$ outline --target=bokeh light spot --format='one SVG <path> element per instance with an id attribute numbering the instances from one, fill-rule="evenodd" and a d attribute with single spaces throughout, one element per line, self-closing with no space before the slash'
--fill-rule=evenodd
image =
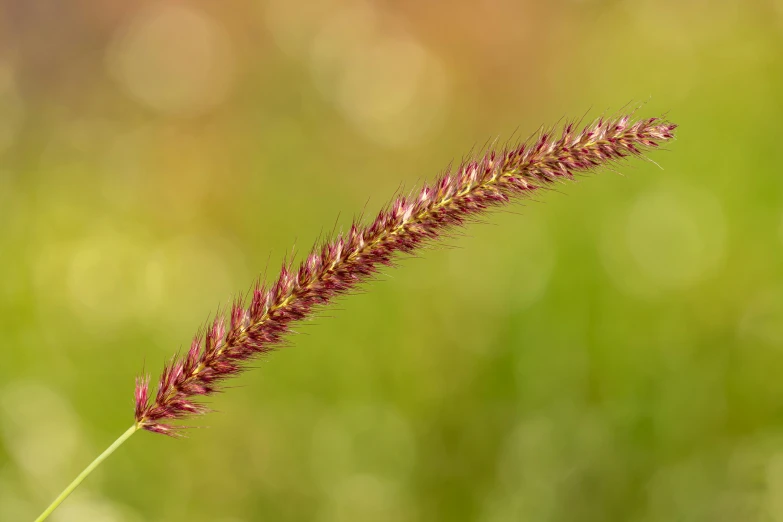
<path id="1" fill-rule="evenodd" d="M 298 56 L 305 52 L 311 43 L 314 34 L 318 29 L 322 20 L 341 5 L 343 0 L 323 0 L 319 1 L 305 0 L 270 0 L 265 6 L 265 16 L 266 24 L 278 46 L 287 53 Z"/>
<path id="2" fill-rule="evenodd" d="M 160 112 L 181 115 L 200 114 L 221 102 L 227 97 L 233 82 L 233 56 L 228 35 L 216 21 L 199 11 L 180 3 L 162 3 L 140 11 L 117 35 L 107 54 L 108 67 L 131 97 Z"/>
<path id="3" fill-rule="evenodd" d="M 370 520 L 378 522 L 398 522 L 413 519 L 410 503 L 395 485 L 379 477 L 365 474 L 358 474 L 339 482 L 334 486 L 330 501 L 322 517 L 323 522 L 352 522 L 360 520 Z"/>
<path id="4" fill-rule="evenodd" d="M 769 345 L 779 347 L 783 346 L 783 288 L 779 287 L 764 289 L 751 299 L 740 319 L 738 326 L 738 332 L 741 338 L 748 340 L 757 340 Z"/>
<path id="5" fill-rule="evenodd" d="M 52 518 L 53 522 L 82 522 L 86 521 L 95 522 L 141 522 L 141 518 L 127 508 L 91 494 L 86 494 L 83 489 L 69 498 L 56 512 Z"/>
<path id="6" fill-rule="evenodd" d="M 605 228 L 601 243 L 604 265 L 612 280 L 623 290 L 642 298 L 649 298 L 674 289 L 684 288 L 697 283 L 713 274 L 723 260 L 725 233 L 724 216 L 718 201 L 709 192 L 671 185 L 641 195 L 625 215 L 614 216 Z"/>
<path id="7" fill-rule="evenodd" d="M 170 296 L 170 302 L 177 303 L 176 307 L 165 310 L 158 310 L 157 317 L 161 320 L 160 328 L 167 330 L 174 326 L 185 329 L 193 325 L 193 317 L 204 317 L 209 311 L 214 311 L 215 303 L 226 299 L 240 284 L 247 284 L 242 278 L 246 271 L 241 251 L 232 243 L 224 238 L 207 235 L 177 237 L 163 244 L 149 256 L 147 263 L 143 268 L 145 276 L 144 280 L 150 292 L 163 296 Z"/>
<path id="8" fill-rule="evenodd" d="M 24 382 L 18 381 L 6 384 L 0 391 L 0 432 L 11 456 L 20 468 L 32 478 L 48 482 L 59 477 L 68 465 L 81 440 L 79 421 L 71 407 L 60 394 L 40 382 Z"/>
<path id="9" fill-rule="evenodd" d="M 416 444 L 408 422 L 396 412 L 380 404 L 348 407 L 323 417 L 316 426 L 313 433 L 312 452 L 312 464 L 314 474 L 324 486 L 328 486 L 338 479 L 360 473 L 368 473 L 396 480 L 403 480 L 412 470 L 416 454 Z"/>
<path id="10" fill-rule="evenodd" d="M 395 148 L 409 146 L 419 142 L 438 128 L 442 122 L 448 96 L 448 82 L 445 68 L 439 59 L 411 35 L 401 30 L 392 32 L 381 25 L 371 5 L 363 3 L 338 11 L 326 21 L 313 41 L 310 56 L 312 73 L 319 89 L 365 137 L 387 147 Z"/>
<path id="11" fill-rule="evenodd" d="M 145 291 L 145 286 L 138 284 L 144 280 L 143 262 L 145 258 L 144 248 L 134 239 L 109 228 L 97 230 L 75 245 L 70 257 L 70 265 L 67 276 L 68 287 L 73 307 L 82 317 L 86 324 L 94 325 L 103 322 L 111 324 L 120 322 L 134 316 L 142 308 L 155 306 L 155 295 Z"/>
<path id="12" fill-rule="evenodd" d="M 337 93 L 338 103 L 346 117 L 370 138 L 382 144 L 390 146 L 403 146 L 417 142 L 437 128 L 442 119 L 446 98 L 446 81 L 445 70 L 435 56 L 413 39 L 405 37 L 384 39 L 354 55 L 352 61 L 348 63 Z"/>

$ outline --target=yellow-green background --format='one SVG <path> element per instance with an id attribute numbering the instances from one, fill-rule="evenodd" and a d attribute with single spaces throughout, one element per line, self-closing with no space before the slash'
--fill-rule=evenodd
<path id="1" fill-rule="evenodd" d="M 156 377 L 165 359 L 184 345 L 209 316 L 247 288 L 268 263 L 270 275 L 295 243 L 300 250 L 363 210 L 372 215 L 397 189 L 427 179 L 489 138 L 528 134 L 565 116 L 597 115 L 641 102 L 640 116 L 667 114 L 681 126 L 676 142 L 651 156 L 664 170 L 642 160 L 586 180 L 499 215 L 394 270 L 300 329 L 291 347 L 272 355 L 210 402 L 215 410 L 181 441 L 139 432 L 90 477 L 51 521 L 479 521 L 782 521 L 783 509 L 783 192 L 780 130 L 783 113 L 783 2 L 776 0 L 395 1 L 311 0 L 165 2 L 4 0 L 0 5 L 0 521 L 32 520 L 78 471 L 132 423 L 133 378 L 145 368 Z"/>

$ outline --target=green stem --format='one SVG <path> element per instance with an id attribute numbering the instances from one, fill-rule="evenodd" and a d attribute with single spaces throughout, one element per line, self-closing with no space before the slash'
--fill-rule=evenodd
<path id="1" fill-rule="evenodd" d="M 135 424 L 126 431 L 110 446 L 84 469 L 62 492 L 34 522 L 40 522 L 44 521 L 79 485 L 91 472 L 139 429 L 138 425 Z"/>

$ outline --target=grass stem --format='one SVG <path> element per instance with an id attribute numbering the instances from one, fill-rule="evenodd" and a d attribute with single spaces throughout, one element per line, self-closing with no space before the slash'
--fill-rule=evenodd
<path id="1" fill-rule="evenodd" d="M 109 456 L 139 429 L 139 425 L 135 424 L 127 430 L 113 443 L 84 469 L 60 494 L 34 522 L 41 522 L 48 518 L 51 513 L 78 487 L 83 480 Z"/>

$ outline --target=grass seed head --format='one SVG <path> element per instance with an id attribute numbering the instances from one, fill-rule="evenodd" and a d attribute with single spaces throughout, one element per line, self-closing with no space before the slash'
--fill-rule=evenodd
<path id="1" fill-rule="evenodd" d="M 316 245 L 298 266 L 285 261 L 276 280 L 270 286 L 257 283 L 247 304 L 240 300 L 234 301 L 228 319 L 218 316 L 205 331 L 195 337 L 187 353 L 174 357 L 163 369 L 154 398 L 149 393 L 149 377 L 137 378 L 135 396 L 135 418 L 138 426 L 152 432 L 175 436 L 182 427 L 171 422 L 209 411 L 198 399 L 218 391 L 225 380 L 242 372 L 247 362 L 279 347 L 294 324 L 312 315 L 314 310 L 355 289 L 378 273 L 381 267 L 391 265 L 396 257 L 413 252 L 494 208 L 528 197 L 558 182 L 611 165 L 627 157 L 638 156 L 673 138 L 676 125 L 659 118 L 632 121 L 631 115 L 599 119 L 579 130 L 574 122 L 566 123 L 561 132 L 544 131 L 535 139 L 501 150 L 491 150 L 450 170 L 406 197 L 397 197 L 369 223 L 354 222 L 348 232 Z"/>

